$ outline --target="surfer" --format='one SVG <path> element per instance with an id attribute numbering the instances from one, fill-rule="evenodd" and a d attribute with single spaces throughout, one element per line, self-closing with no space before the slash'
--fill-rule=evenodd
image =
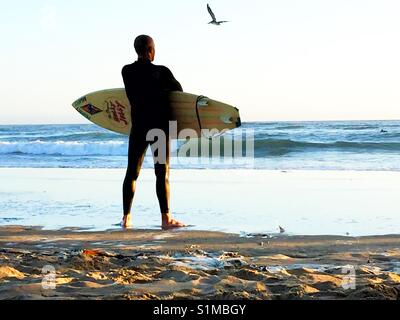
<path id="1" fill-rule="evenodd" d="M 127 170 L 123 185 L 123 206 L 124 212 L 122 224 L 124 228 L 131 227 L 131 209 L 136 187 L 136 183 L 149 144 L 152 150 L 156 179 L 156 191 L 162 217 L 162 229 L 185 227 L 184 224 L 172 218 L 170 205 L 169 166 L 170 150 L 168 93 L 172 91 L 183 91 L 181 86 L 167 67 L 154 65 L 155 51 L 155 45 L 153 39 L 145 34 L 136 38 L 134 46 L 139 58 L 134 63 L 123 67 L 122 74 L 128 99 L 132 107 L 132 127 L 129 140 L 128 161 Z M 164 133 L 164 142 L 160 135 L 157 141 L 148 141 L 147 134 L 157 128 Z M 156 142 L 163 144 L 163 148 L 156 148 Z"/>

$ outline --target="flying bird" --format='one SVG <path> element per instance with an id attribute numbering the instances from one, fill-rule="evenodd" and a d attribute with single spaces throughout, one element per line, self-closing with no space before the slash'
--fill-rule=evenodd
<path id="1" fill-rule="evenodd" d="M 212 18 L 212 21 L 208 23 L 211 24 L 218 25 L 222 25 L 220 24 L 228 22 L 230 21 L 218 21 L 217 22 L 216 17 L 211 8 L 208 3 L 207 5 L 207 9 Z"/>

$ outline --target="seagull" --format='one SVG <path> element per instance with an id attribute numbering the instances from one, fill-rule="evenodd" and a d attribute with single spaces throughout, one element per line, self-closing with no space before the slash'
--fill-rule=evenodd
<path id="1" fill-rule="evenodd" d="M 208 3 L 207 5 L 207 9 L 212 18 L 212 21 L 208 23 L 211 24 L 218 25 L 222 25 L 220 24 L 228 22 L 230 21 L 217 21 L 215 15 L 212 10 L 210 6 L 209 5 Z"/>

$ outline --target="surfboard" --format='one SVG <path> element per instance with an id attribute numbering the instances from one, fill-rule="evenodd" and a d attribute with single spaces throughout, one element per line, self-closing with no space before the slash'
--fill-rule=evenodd
<path id="1" fill-rule="evenodd" d="M 241 126 L 241 121 L 238 109 L 230 105 L 206 97 L 188 93 L 178 92 L 171 92 L 169 97 L 171 121 L 177 121 L 177 131 L 178 133 L 185 129 L 192 129 L 201 137 L 205 130 L 215 130 L 221 133 L 225 131 L 237 128 Z M 72 105 L 79 113 L 90 121 L 106 129 L 122 134 L 129 135 L 131 128 L 131 107 L 124 88 L 118 88 L 98 91 L 88 94 L 76 100 Z"/>

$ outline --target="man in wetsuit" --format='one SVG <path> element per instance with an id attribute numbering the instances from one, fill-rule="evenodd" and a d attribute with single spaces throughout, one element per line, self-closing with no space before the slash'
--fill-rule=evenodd
<path id="1" fill-rule="evenodd" d="M 122 71 L 126 92 L 132 108 L 132 128 L 129 140 L 128 165 L 125 179 L 123 185 L 123 202 L 124 214 L 122 224 L 124 228 L 131 227 L 131 209 L 137 181 L 147 148 L 150 144 L 153 155 L 156 178 L 156 189 L 162 217 L 162 229 L 185 227 L 182 223 L 173 219 L 171 214 L 169 188 L 169 159 L 170 155 L 169 122 L 169 116 L 168 93 L 172 91 L 182 91 L 182 87 L 167 67 L 154 65 L 155 47 L 153 39 L 145 35 L 141 35 L 135 39 L 135 49 L 138 55 L 138 60 L 132 64 L 125 66 Z M 150 140 L 147 133 L 155 131 L 162 133 L 156 139 Z M 161 143 L 163 148 L 155 147 Z"/>

